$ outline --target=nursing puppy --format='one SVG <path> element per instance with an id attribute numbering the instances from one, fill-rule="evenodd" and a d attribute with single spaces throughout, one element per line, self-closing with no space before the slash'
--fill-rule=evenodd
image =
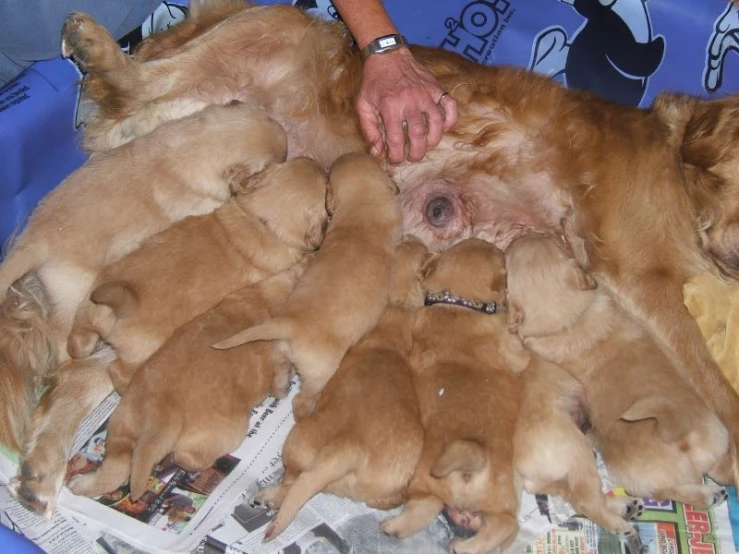
<path id="1" fill-rule="evenodd" d="M 560 496 L 567 500 L 577 512 L 584 515 L 607 531 L 629 537 L 637 537 L 635 529 L 624 519 L 639 515 L 643 507 L 639 501 L 628 497 L 605 496 L 602 491 L 602 481 L 597 468 L 592 446 L 581 429 L 587 421 L 583 386 L 565 370 L 537 356 L 533 356 L 530 364 L 521 375 L 522 396 L 514 440 L 515 466 L 524 489 L 531 494 L 547 494 Z"/>
<path id="2" fill-rule="evenodd" d="M 582 384 L 592 427 L 591 437 L 609 469 L 609 475 L 632 495 L 686 502 L 698 508 L 710 507 L 726 497 L 722 487 L 703 484 L 704 473 L 724 484 L 733 484 L 727 431 L 713 411 L 683 379 L 674 358 L 667 356 L 642 323 L 624 311 L 603 287 L 597 288 L 594 281 L 549 238 L 531 236 L 515 240 L 506 252 L 510 323 L 529 349 L 570 372 Z"/>
<path id="3" fill-rule="evenodd" d="M 218 457 L 236 449 L 243 440 L 248 428 L 250 411 L 265 399 L 269 391 L 275 396 L 284 396 L 288 383 L 289 364 L 273 346 L 266 343 L 255 343 L 236 349 L 221 351 L 211 348 L 212 342 L 223 335 L 266 320 L 280 309 L 292 291 L 304 267 L 302 263 L 274 276 L 230 294 L 216 306 L 180 327 L 134 375 L 129 388 L 111 417 L 108 430 L 105 459 L 97 472 L 74 477 L 67 485 L 74 494 L 97 496 L 119 487 L 130 477 L 130 496 L 136 500 L 145 492 L 148 478 L 154 466 L 169 452 L 174 452 L 175 463 L 189 471 L 197 471 L 211 466 Z"/>
<path id="4" fill-rule="evenodd" d="M 133 250 L 145 239 L 187 216 L 208 213 L 227 201 L 244 177 L 263 170 L 268 164 L 284 161 L 286 154 L 286 137 L 284 131 L 260 109 L 239 104 L 212 106 L 192 116 L 163 125 L 148 135 L 115 149 L 94 155 L 47 196 L 33 212 L 25 229 L 14 243 L 0 267 L 0 304 L 4 301 L 12 284 L 30 272 L 35 272 L 43 289 L 48 313 L 36 317 L 31 327 L 35 330 L 20 341 L 0 341 L 4 348 L 31 351 L 21 356 L 12 351 L 0 351 L 0 390 L 20 391 L 33 386 L 34 380 L 27 377 L 30 372 L 38 379 L 53 372 L 58 363 L 67 359 L 66 342 L 77 307 L 88 295 L 99 270 Z M 15 411 L 0 419 L 0 439 L 9 444 L 20 442 L 28 424 L 28 413 Z M 18 318 L 0 329 L 1 336 L 17 333 Z M 31 361 L 26 365 L 16 368 L 15 359 Z M 46 336 L 38 337 L 39 330 L 50 328 Z M 40 359 L 49 360 L 43 364 L 33 364 Z M 28 303 L 28 310 L 34 309 L 34 303 Z"/>
<path id="5" fill-rule="evenodd" d="M 103 270 L 96 281 L 89 300 L 80 305 L 69 339 L 69 354 L 77 359 L 91 354 L 99 337 L 115 348 L 118 358 L 110 373 L 118 392 L 123 392 L 136 369 L 181 325 L 213 306 L 227 294 L 289 268 L 320 245 L 327 221 L 325 206 L 326 179 L 324 170 L 308 158 L 297 158 L 289 162 L 274 165 L 245 183 L 244 190 L 228 203 L 209 214 L 187 218 L 147 240 L 136 250 Z"/>
<path id="6" fill-rule="evenodd" d="M 280 510 L 265 534 L 265 539 L 275 538 L 290 524 L 301 507 L 318 492 L 327 492 L 365 502 L 372 507 L 385 510 L 399 506 L 416 466 L 423 444 L 423 430 L 409 366 L 415 311 L 423 305 L 423 296 L 418 279 L 419 268 L 427 253 L 426 248 L 413 237 L 398 245 L 389 300 L 375 328 L 347 352 L 334 376 L 330 379 L 317 402 L 315 411 L 298 422 L 289 435 L 283 449 L 284 476 L 281 484 L 262 491 L 256 501 Z"/>
<path id="7" fill-rule="evenodd" d="M 505 316 L 495 313 L 504 306 L 506 275 L 503 254 L 493 245 L 478 239 L 468 239 L 427 261 L 422 270 L 422 285 L 426 292 L 428 306 L 418 311 L 413 334 L 414 342 L 412 359 L 413 379 L 420 406 L 425 434 L 423 452 L 407 493 L 407 503 L 401 514 L 382 523 L 385 533 L 404 537 L 415 533 L 426 527 L 445 506 L 479 514 L 483 523 L 476 535 L 468 539 L 455 539 L 450 545 L 455 553 L 482 554 L 511 545 L 518 532 L 519 489 L 513 469 L 513 442 L 519 398 L 518 373 L 528 364 L 529 356 L 517 338 L 507 330 Z"/>
<path id="8" fill-rule="evenodd" d="M 224 349 L 259 340 L 280 340 L 301 378 L 301 390 L 292 402 L 295 416 L 297 420 L 311 412 L 320 392 L 338 367 L 346 351 L 374 326 L 386 304 L 395 250 L 401 236 L 401 213 L 397 195 L 397 188 L 372 157 L 365 154 L 348 154 L 338 159 L 332 167 L 329 178 L 326 203 L 331 219 L 321 248 L 311 261 L 291 297 L 284 312 L 268 322 L 245 330 L 215 344 L 216 348 Z"/>

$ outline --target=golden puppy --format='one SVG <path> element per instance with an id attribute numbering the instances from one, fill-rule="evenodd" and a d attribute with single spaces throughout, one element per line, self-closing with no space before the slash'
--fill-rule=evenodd
<path id="1" fill-rule="evenodd" d="M 505 271 L 503 254 L 493 245 L 478 239 L 468 239 L 441 254 L 433 255 L 422 270 L 427 307 L 419 310 L 413 334 L 414 342 L 412 363 L 414 383 L 420 406 L 425 435 L 423 452 L 408 491 L 408 500 L 402 513 L 382 523 L 385 533 L 400 536 L 408 536 L 423 529 L 445 506 L 481 514 L 482 527 L 471 539 L 455 539 L 451 545 L 455 553 L 483 554 L 510 545 L 518 533 L 519 489 L 513 469 L 513 443 L 519 396 L 518 373 L 528 364 L 529 356 L 518 339 L 507 330 L 505 316 L 495 314 L 505 303 Z"/>
<path id="2" fill-rule="evenodd" d="M 534 355 L 529 365 L 521 375 L 522 395 L 514 442 L 515 467 L 524 489 L 531 494 L 550 494 L 563 497 L 579 512 L 606 530 L 627 537 L 637 537 L 635 529 L 623 518 L 639 516 L 643 507 L 639 501 L 628 497 L 610 497 L 602 494 L 602 481 L 596 465 L 593 448 L 580 428 L 587 422 L 583 386 L 562 368 Z"/>
<path id="3" fill-rule="evenodd" d="M 616 292 L 621 303 L 682 359 L 681 374 L 715 410 L 732 435 L 732 453 L 739 453 L 739 396 L 723 377 L 696 325 L 683 305 L 683 285 L 695 275 L 717 266 L 734 279 L 739 278 L 739 154 L 737 147 L 739 94 L 711 100 L 668 94 L 659 96 L 650 110 L 614 104 L 586 92 L 566 89 L 546 77 L 522 69 L 478 64 L 446 50 L 412 47 L 413 54 L 458 102 L 459 120 L 421 162 L 406 162 L 391 168 L 391 175 L 401 189 L 406 231 L 418 236 L 429 248 L 441 250 L 470 235 L 488 239 L 503 249 L 516 237 L 531 231 L 560 234 L 562 219 L 573 213 L 591 264 L 588 269 Z M 143 58 L 127 58 L 103 27 L 80 13 L 69 17 L 62 32 L 65 50 L 83 62 L 90 95 L 98 102 L 97 115 L 86 131 L 86 143 L 99 151 L 206 105 L 241 98 L 261 105 L 288 130 L 291 153 L 306 153 L 327 165 L 341 153 L 363 147 L 353 106 L 361 78 L 361 56 L 338 24 L 314 19 L 292 6 L 256 6 L 239 1 L 214 0 L 197 3 L 186 26 L 150 40 Z"/>
<path id="4" fill-rule="evenodd" d="M 348 154 L 336 161 L 330 172 L 327 194 L 327 205 L 331 220 L 320 250 L 310 263 L 289 301 L 284 312 L 268 322 L 251 328 L 219 342 L 213 346 L 224 349 L 259 340 L 279 340 L 286 344 L 287 352 L 301 378 L 301 390 L 295 398 L 293 405 L 296 420 L 310 413 L 320 392 L 338 367 L 346 351 L 375 325 L 386 303 L 395 249 L 401 235 L 401 216 L 396 187 L 371 156 L 364 154 Z"/>
<path id="5" fill-rule="evenodd" d="M 244 439 L 249 423 L 249 411 L 264 400 L 270 390 L 274 396 L 284 396 L 288 383 L 286 362 L 270 344 L 256 343 L 243 348 L 221 351 L 211 348 L 212 342 L 224 334 L 266 320 L 282 306 L 296 283 L 304 264 L 300 264 L 270 278 L 230 294 L 216 306 L 177 329 L 172 337 L 136 372 L 126 393 L 110 419 L 105 457 L 102 466 L 94 473 L 76 476 L 68 484 L 71 492 L 94 497 L 117 488 L 130 476 L 131 498 L 138 499 L 145 491 L 152 467 L 171 451 L 178 465 L 189 471 L 196 471 L 211 466 L 219 456 L 235 450 Z"/>
<path id="6" fill-rule="evenodd" d="M 316 494 L 323 491 L 363 501 L 373 508 L 390 509 L 399 505 L 416 466 L 423 444 L 423 430 L 409 366 L 415 311 L 423 305 L 423 296 L 418 279 L 419 269 L 427 253 L 426 248 L 414 237 L 398 245 L 389 302 L 375 327 L 347 352 L 334 376 L 329 380 L 318 401 L 314 412 L 298 422 L 287 438 L 283 451 L 285 472 L 282 484 L 262 491 L 256 500 L 280 510 L 264 536 L 268 540 L 280 534 L 291 522 L 303 504 Z"/>
<path id="7" fill-rule="evenodd" d="M 0 390 L 20 390 L 22 386 L 12 386 L 13 382 L 24 380 L 26 388 L 34 382 L 24 374 L 35 371 L 52 372 L 58 363 L 67 359 L 66 342 L 77 307 L 87 297 L 100 269 L 133 250 L 145 239 L 187 216 L 208 213 L 227 201 L 244 177 L 262 170 L 269 164 L 283 161 L 286 155 L 285 132 L 259 108 L 234 103 L 228 106 L 213 106 L 190 117 L 163 125 L 147 136 L 110 151 L 94 155 L 47 196 L 32 214 L 27 225 L 0 266 L 0 304 L 4 300 L 12 284 L 29 272 L 35 272 L 43 286 L 49 310 L 32 325 L 35 330 L 50 328 L 51 335 L 35 341 L 33 334 L 19 343 L 10 344 L 9 348 L 35 348 L 25 356 L 31 360 L 49 357 L 48 367 L 16 367 L 11 362 L 0 368 Z M 0 419 L 0 438 L 11 443 L 19 441 L 27 424 L 28 413 L 14 412 Z M 16 333 L 19 324 L 9 321 L 9 326 L 0 328 L 1 335 Z M 12 352 L 0 352 L 0 360 L 23 359 Z"/>
<path id="8" fill-rule="evenodd" d="M 274 165 L 250 180 L 236 197 L 210 214 L 187 218 L 144 242 L 138 249 L 103 270 L 95 283 L 90 301 L 84 302 L 78 311 L 69 339 L 69 353 L 77 359 L 91 354 L 99 336 L 116 349 L 118 357 L 111 374 L 116 389 L 122 392 L 135 371 L 178 327 L 213 306 L 227 294 L 286 269 L 298 262 L 307 252 L 319 247 L 327 221 L 325 206 L 326 179 L 324 170 L 308 158 L 297 158 L 289 162 Z"/>
<path id="9" fill-rule="evenodd" d="M 703 484 L 704 473 L 725 485 L 733 482 L 727 431 L 713 411 L 681 376 L 674 359 L 668 356 L 643 325 L 620 307 L 609 293 L 589 276 L 549 238 L 532 236 L 516 239 L 506 252 L 510 322 L 529 349 L 567 370 L 582 384 L 592 427 L 591 437 L 609 469 L 610 476 L 632 495 L 681 501 L 699 508 L 708 507 L 725 498 L 725 492 L 720 486 Z"/>

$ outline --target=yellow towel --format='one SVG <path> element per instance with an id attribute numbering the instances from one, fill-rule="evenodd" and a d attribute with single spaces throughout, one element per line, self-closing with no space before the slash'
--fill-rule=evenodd
<path id="1" fill-rule="evenodd" d="M 716 361 L 734 388 L 739 392 L 739 283 L 726 281 L 710 273 L 696 276 L 684 286 L 684 303 L 698 324 Z"/>

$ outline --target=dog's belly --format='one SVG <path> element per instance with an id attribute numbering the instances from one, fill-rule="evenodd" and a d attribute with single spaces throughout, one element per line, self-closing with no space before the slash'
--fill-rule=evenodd
<path id="1" fill-rule="evenodd" d="M 476 237 L 491 242 L 503 251 L 516 237 L 533 231 L 561 236 L 563 232 L 561 223 L 568 210 L 568 202 L 562 200 L 558 191 L 549 185 L 545 177 L 536 175 L 527 182 L 522 182 L 512 185 L 491 175 L 473 177 L 468 180 L 439 178 L 432 174 L 429 178 L 404 180 L 401 174 L 395 178 L 400 188 L 403 208 L 404 233 L 412 234 L 422 240 L 432 251 L 441 251 L 469 237 Z"/>

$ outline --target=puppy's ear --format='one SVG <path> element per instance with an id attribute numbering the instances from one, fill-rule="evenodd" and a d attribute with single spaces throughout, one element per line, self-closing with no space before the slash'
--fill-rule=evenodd
<path id="1" fill-rule="evenodd" d="M 457 440 L 448 444 L 443 451 L 430 470 L 431 475 L 436 478 L 442 478 L 447 476 L 453 472 L 458 471 L 468 475 L 475 473 L 483 469 L 487 462 L 487 456 L 482 446 L 477 442 L 470 440 Z"/>
<path id="2" fill-rule="evenodd" d="M 734 150 L 739 130 L 739 99 L 730 97 L 724 99 L 700 102 L 696 106 L 692 116 L 687 123 L 681 151 L 683 159 L 686 163 L 706 169 L 710 169 L 719 163 Z"/>
<path id="3" fill-rule="evenodd" d="M 425 280 L 427 278 L 435 272 L 438 266 L 440 254 L 436 253 L 428 253 L 425 257 L 420 267 L 419 273 L 419 277 L 421 281 Z"/>
<path id="4" fill-rule="evenodd" d="M 531 354 L 525 347 L 523 343 L 517 335 L 513 333 L 504 333 L 500 336 L 499 351 L 508 369 L 518 374 L 525 370 L 531 360 Z"/>
<path id="5" fill-rule="evenodd" d="M 329 181 L 326 188 L 326 196 L 325 205 L 326 211 L 329 217 L 333 216 L 335 209 L 335 204 L 334 195 Z"/>
<path id="6" fill-rule="evenodd" d="M 237 164 L 228 167 L 224 173 L 224 178 L 228 184 L 232 194 L 236 194 L 245 190 L 258 187 L 264 180 L 264 178 L 268 171 L 267 169 L 259 173 L 255 174 L 253 168 L 244 164 Z"/>
<path id="7" fill-rule="evenodd" d="M 620 419 L 630 422 L 644 421 L 650 419 L 656 420 L 656 431 L 659 439 L 668 444 L 672 444 L 689 434 L 693 428 L 693 424 L 686 415 L 667 398 L 654 396 L 640 399 L 635 402 L 621 415 Z"/>
<path id="8" fill-rule="evenodd" d="M 508 305 L 507 325 L 510 331 L 514 332 L 524 323 L 525 319 L 525 314 L 521 307 L 516 303 L 509 300 Z"/>
<path id="9" fill-rule="evenodd" d="M 573 261 L 573 266 L 571 272 L 572 278 L 574 282 L 574 286 L 579 290 L 584 291 L 596 289 L 598 285 L 595 279 L 578 265 Z"/>
<path id="10" fill-rule="evenodd" d="M 400 193 L 400 190 L 396 182 L 392 179 L 388 177 L 386 181 L 387 184 L 390 188 L 396 195 Z"/>
<path id="11" fill-rule="evenodd" d="M 312 225 L 305 234 L 304 239 L 304 244 L 311 249 L 317 249 L 322 243 L 327 227 L 327 221 L 325 220 L 321 223 Z"/>

